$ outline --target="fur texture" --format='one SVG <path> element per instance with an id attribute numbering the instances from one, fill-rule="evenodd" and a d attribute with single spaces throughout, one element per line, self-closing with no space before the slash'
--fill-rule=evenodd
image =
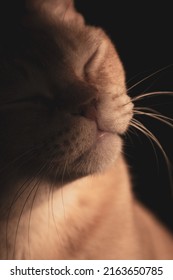
<path id="1" fill-rule="evenodd" d="M 0 259 L 171 259 L 173 255 L 173 243 L 172 236 L 157 222 L 155 218 L 136 201 L 131 190 L 131 179 L 123 156 L 121 135 L 126 132 L 133 114 L 133 105 L 126 91 L 124 70 L 116 50 L 111 41 L 102 29 L 86 25 L 83 18 L 75 9 L 72 1 L 56 0 L 35 0 L 19 1 L 19 7 L 14 7 L 12 18 L 15 24 L 11 26 L 7 23 L 10 34 L 6 34 L 2 28 L 3 40 L 0 46 L 0 101 L 0 127 L 1 131 L 0 140 L 0 229 Z"/>

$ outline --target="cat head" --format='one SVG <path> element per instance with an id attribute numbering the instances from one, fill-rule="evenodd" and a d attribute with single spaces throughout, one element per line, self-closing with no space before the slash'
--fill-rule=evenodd
<path id="1" fill-rule="evenodd" d="M 132 104 L 126 92 L 125 79 L 123 67 L 116 50 L 111 41 L 102 29 L 85 25 L 83 18 L 75 9 L 72 1 L 52 0 L 28 1 L 27 1 L 14 26 L 10 27 L 7 35 L 4 28 L 3 39 L 0 45 L 0 167 L 0 176 L 5 178 L 38 177 L 45 180 L 69 180 L 97 172 L 102 170 L 115 162 L 121 151 L 122 141 L 120 135 L 127 130 L 132 114 Z"/>

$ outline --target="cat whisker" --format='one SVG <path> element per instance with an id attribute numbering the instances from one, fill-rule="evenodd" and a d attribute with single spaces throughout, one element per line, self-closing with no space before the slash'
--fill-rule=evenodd
<path id="1" fill-rule="evenodd" d="M 16 162 L 21 160 L 22 158 L 26 156 L 27 158 L 28 154 L 29 154 L 34 151 L 36 150 L 35 146 L 34 148 L 28 150 L 23 153 L 19 156 L 17 157 L 2 168 L 0 169 L 0 173 L 1 173 L 9 167 L 14 164 L 16 164 Z"/>
<path id="2" fill-rule="evenodd" d="M 51 213 L 52 219 L 55 226 L 55 228 L 57 235 L 59 239 L 60 244 L 62 245 L 63 243 L 61 239 L 60 233 L 58 227 L 57 228 L 57 223 L 55 218 L 54 209 L 54 191 L 57 186 L 56 187 L 55 185 L 58 180 L 57 181 L 57 176 L 59 172 L 58 168 L 58 166 L 54 176 L 54 181 L 52 181 L 49 185 L 48 203 L 48 216 L 51 214 L 49 214 L 51 210 Z M 51 170 L 54 170 L 53 161 L 53 159 L 50 163 L 49 161 L 49 165 L 46 171 L 47 171 L 47 173 L 51 172 Z M 63 203 L 64 213 L 65 213 L 64 201 Z M 58 186 L 58 187 L 62 188 L 61 184 L 60 186 Z M 50 219 L 48 219 L 48 224 L 50 221 Z M 49 229 L 49 224 L 48 227 Z M 65 214 L 64 215 L 65 217 Z"/>
<path id="3" fill-rule="evenodd" d="M 145 130 L 145 126 L 141 123 L 135 119 L 133 118 L 130 123 L 130 127 L 132 127 L 140 131 L 141 132 L 147 137 L 151 144 L 154 152 L 157 164 L 158 167 L 158 160 L 157 153 L 155 149 L 155 147 L 153 143 L 154 142 L 155 144 L 155 140 L 153 140 L 149 134 L 150 131 L 146 128 Z M 157 139 L 156 140 L 157 142 Z"/>
<path id="4" fill-rule="evenodd" d="M 57 226 L 55 218 L 54 209 L 54 204 L 53 197 L 55 185 L 55 183 L 53 184 L 52 195 L 51 199 L 52 203 L 51 204 L 52 208 L 51 206 L 52 211 L 52 215 L 54 222 L 56 230 L 56 231 L 58 234 L 59 237 L 59 232 Z M 59 186 L 61 190 L 62 203 L 64 212 L 65 213 L 64 205 L 63 194 L 62 188 L 63 184 L 63 183 Z M 55 174 L 55 181 L 56 181 L 58 173 L 59 173 L 58 166 Z M 64 215 L 65 217 L 65 214 Z"/>
<path id="5" fill-rule="evenodd" d="M 59 239 L 60 244 L 62 245 L 63 242 L 62 242 L 59 230 L 57 224 L 55 217 L 54 210 L 54 195 L 55 183 L 52 182 L 50 186 L 48 198 L 48 216 L 50 212 L 51 211 L 51 214 L 55 228 L 57 235 Z M 50 219 L 48 219 L 48 224 L 50 221 Z M 49 210 L 50 208 L 51 210 Z M 48 227 L 49 229 L 49 226 Z"/>
<path id="6" fill-rule="evenodd" d="M 34 173 L 32 178 L 26 178 L 26 179 L 20 186 L 17 190 L 10 204 L 7 215 L 6 232 L 6 248 L 8 248 L 7 241 L 8 239 L 8 231 L 10 215 L 13 208 L 15 204 L 20 198 L 22 196 L 29 186 L 34 180 L 34 176 L 38 174 L 41 170 L 42 169 L 38 170 L 35 174 Z M 27 161 L 25 159 L 25 164 L 28 161 L 29 161 L 35 156 L 28 158 L 27 157 Z M 7 260 L 8 258 L 8 249 L 7 250 Z M 21 165 L 20 166 L 21 168 Z"/>
<path id="7" fill-rule="evenodd" d="M 16 202 L 27 189 L 34 180 L 34 178 L 33 178 L 30 180 L 26 179 L 26 180 L 19 189 L 19 191 L 17 193 L 24 187 L 25 187 L 23 191 L 16 198 L 16 194 L 14 197 L 9 208 L 7 219 L 6 228 L 6 239 L 7 255 L 7 260 L 8 258 L 8 247 L 7 243 L 8 237 L 8 232 L 10 216 L 12 209 L 14 206 L 14 205 Z M 19 217 L 16 227 L 15 240 L 14 244 L 15 244 L 16 244 L 18 228 L 19 226 L 23 211 L 30 196 L 35 187 L 35 184 L 34 186 L 27 197 L 22 207 Z M 38 176 L 40 174 L 43 169 L 43 167 L 35 174 L 33 175 Z M 13 255 L 14 257 L 15 251 L 15 245 L 14 246 Z"/>
<path id="8" fill-rule="evenodd" d="M 39 174 L 39 177 L 35 185 L 36 185 L 36 189 L 34 195 L 33 194 L 33 199 L 31 203 L 29 215 L 28 226 L 28 242 L 29 252 L 29 256 L 31 256 L 30 245 L 30 228 L 32 213 L 32 208 L 33 210 L 35 200 L 40 187 L 40 182 L 41 184 L 44 175 L 42 174 L 40 177 L 41 172 L 44 170 L 47 165 L 47 163 L 45 163 L 39 171 L 36 176 L 38 177 Z"/>
<path id="9" fill-rule="evenodd" d="M 26 178 L 26 180 L 24 182 L 17 191 L 13 199 L 12 204 L 14 204 L 21 196 L 25 190 L 26 189 L 22 190 L 24 186 L 26 186 L 27 181 L 28 183 L 28 178 Z M 28 158 L 18 166 L 16 167 L 19 169 L 20 171 L 20 169 L 23 165 L 27 163 L 28 164 L 32 158 L 33 160 L 35 156 L 35 154 L 32 155 L 31 154 L 29 158 Z M 38 172 L 37 172 L 34 174 L 33 175 L 29 183 L 29 184 L 34 180 L 34 176 L 38 174 Z"/>
<path id="10" fill-rule="evenodd" d="M 139 121 L 133 118 L 130 123 L 131 126 L 135 128 L 141 132 L 150 139 L 157 145 L 161 152 L 165 160 L 168 172 L 170 183 L 172 191 L 173 193 L 173 185 L 172 170 L 172 166 L 166 153 L 162 146 L 158 140 L 152 132 L 148 129 Z M 160 116 L 159 119 L 160 121 Z"/>
<path id="11" fill-rule="evenodd" d="M 7 256 L 7 260 L 8 258 L 8 230 L 9 226 L 10 216 L 12 209 L 12 208 L 16 202 L 20 197 L 21 194 L 16 198 L 17 195 L 14 196 L 14 197 L 9 208 L 7 217 L 6 230 L 6 244 Z M 22 185 L 17 192 L 18 195 L 18 192 L 25 186 L 25 188 L 22 192 L 23 193 L 32 182 L 35 179 L 30 180 L 30 181 L 27 179 Z M 28 183 L 27 187 L 24 185 L 26 185 L 26 183 Z M 29 181 L 29 184 L 28 182 Z"/>
<path id="12" fill-rule="evenodd" d="M 30 182 L 27 177 L 26 181 L 20 186 L 20 187 L 17 191 L 15 195 L 11 204 L 10 208 L 10 210 L 13 205 L 14 207 L 14 205 L 17 201 L 22 195 L 26 190 L 29 185 L 34 181 L 34 178 L 31 178 Z M 28 184 L 26 187 L 27 182 Z"/>
<path id="13" fill-rule="evenodd" d="M 20 212 L 16 226 L 15 233 L 14 243 L 13 254 L 13 259 L 15 259 L 15 252 L 17 240 L 17 238 L 19 227 L 23 213 L 23 212 L 28 201 L 32 193 L 36 187 L 37 185 L 37 183 L 35 183 L 31 189 L 25 200 Z"/>
<path id="14" fill-rule="evenodd" d="M 153 140 L 160 149 L 167 163 L 169 163 L 169 160 L 162 146 L 158 140 L 153 133 L 149 130 L 139 121 L 135 119 L 133 119 L 130 124 L 131 125 L 139 130 L 146 135 L 152 140 Z"/>
<path id="15" fill-rule="evenodd" d="M 16 244 L 17 240 L 17 236 L 19 228 L 19 227 L 24 210 L 27 204 L 28 203 L 31 196 L 35 189 L 35 194 L 34 192 L 32 200 L 31 202 L 29 214 L 28 221 L 28 240 L 29 254 L 30 256 L 30 238 L 29 240 L 30 233 L 29 235 L 31 220 L 32 211 L 36 197 L 37 194 L 40 186 L 40 184 L 44 175 L 40 176 L 41 173 L 44 169 L 46 165 L 45 163 L 40 170 L 37 173 L 34 177 L 34 178 L 38 178 L 32 187 L 32 188 L 26 198 L 21 209 L 18 220 L 16 227 L 15 237 L 14 244 L 13 259 L 14 257 Z M 28 187 L 30 185 L 29 183 Z"/>
<path id="16" fill-rule="evenodd" d="M 40 149 L 44 149 L 45 144 L 46 145 L 45 141 L 44 143 L 37 144 L 37 146 L 35 146 L 22 153 L 17 157 L 15 158 L 7 164 L 0 169 L 0 173 L 1 173 L 9 167 L 12 167 L 10 166 L 17 163 L 15 162 L 17 162 L 24 158 L 25 160 L 27 159 L 28 162 L 33 156 L 34 155 L 35 157 L 35 153 L 39 151 Z M 30 159 L 28 159 L 28 154 L 30 155 Z M 26 155 L 26 159 L 25 158 Z"/>
<path id="17" fill-rule="evenodd" d="M 162 95 L 166 95 L 164 94 L 169 95 L 173 95 L 173 91 L 157 91 L 153 92 L 150 92 L 141 94 L 131 99 L 132 102 L 143 99 L 143 98 L 155 96 Z"/>
<path id="18" fill-rule="evenodd" d="M 153 113 L 149 113 L 142 111 L 137 110 L 133 110 L 134 114 L 137 115 L 143 115 L 153 118 L 166 124 L 172 128 L 173 128 L 173 123 L 170 122 L 173 122 L 173 119 L 162 115 L 162 114 Z"/>
<path id="19" fill-rule="evenodd" d="M 31 223 L 32 213 L 33 208 L 36 197 L 37 194 L 40 187 L 41 178 L 39 178 L 36 183 L 35 186 L 36 189 L 34 195 L 33 194 L 33 199 L 31 203 L 29 214 L 28 223 L 28 241 L 29 255 L 30 260 L 31 258 L 30 239 L 30 227 Z"/>
<path id="20" fill-rule="evenodd" d="M 151 74 L 142 79 L 130 87 L 128 88 L 128 92 L 132 90 L 132 89 L 136 87 L 145 81 L 157 74 L 173 66 L 173 64 L 169 64 L 171 65 L 168 65 L 159 69 L 160 70 L 157 70 Z"/>
<path id="21" fill-rule="evenodd" d="M 68 164 L 69 160 L 68 155 L 65 160 L 65 162 L 63 168 L 61 182 L 61 187 L 60 185 L 61 190 L 61 194 L 63 209 L 64 216 L 64 220 L 66 220 L 65 206 L 63 193 L 63 189 L 64 179 L 65 173 L 68 173 Z M 69 154 L 67 151 L 67 155 Z M 71 144 L 72 146 L 72 143 Z"/>
<path id="22" fill-rule="evenodd" d="M 150 92 L 139 94 L 139 95 L 132 98 L 126 103 L 122 105 L 125 106 L 126 106 L 132 102 L 135 102 L 139 100 L 143 99 L 147 97 L 154 97 L 160 95 L 168 95 L 173 96 L 173 91 L 156 91 L 154 92 Z"/>

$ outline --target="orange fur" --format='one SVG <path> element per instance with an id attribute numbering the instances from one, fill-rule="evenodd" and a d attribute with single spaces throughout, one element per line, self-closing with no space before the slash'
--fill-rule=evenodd
<path id="1" fill-rule="evenodd" d="M 7 93 L 0 97 L 5 105 L 0 109 L 3 118 L 7 124 L 7 132 L 4 128 L 3 150 L 5 150 L 2 163 L 4 170 L 9 163 L 9 175 L 0 176 L 5 181 L 0 200 L 0 259 L 173 259 L 173 236 L 156 219 L 151 213 L 138 203 L 133 193 L 131 185 L 131 179 L 123 153 L 121 134 L 125 133 L 132 117 L 133 105 L 126 93 L 125 78 L 123 67 L 116 50 L 108 36 L 101 29 L 85 25 L 83 17 L 75 9 L 72 1 L 54 0 L 31 1 L 27 0 L 28 15 L 22 21 L 24 27 L 35 43 L 30 51 L 32 60 L 28 60 L 16 50 L 15 69 L 11 68 L 11 62 L 7 61 L 10 71 L 6 75 L 16 77 L 13 89 L 14 93 L 11 97 L 9 87 L 3 88 Z M 26 170 L 22 165 L 19 169 L 10 166 L 10 160 L 22 157 L 28 153 L 32 161 Z M 28 148 L 39 143 L 45 143 L 38 147 L 33 157 Z M 21 64 L 27 77 L 15 76 Z M 35 92 L 41 92 L 41 99 L 33 99 Z M 32 53 L 36 53 L 38 64 L 33 63 Z M 51 103 L 51 110 L 48 110 L 45 100 Z M 45 48 L 38 47 L 40 42 Z M 48 161 L 49 167 L 44 163 Z M 56 102 L 57 108 L 53 107 Z"/>

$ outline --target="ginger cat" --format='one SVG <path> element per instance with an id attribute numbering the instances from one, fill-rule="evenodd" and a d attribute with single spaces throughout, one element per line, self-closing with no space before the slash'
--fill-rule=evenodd
<path id="1" fill-rule="evenodd" d="M 0 259 L 173 259 L 173 236 L 156 219 L 153 215 L 136 201 L 131 186 L 131 179 L 126 162 L 123 155 L 123 145 L 121 135 L 127 131 L 133 116 L 133 105 L 127 93 L 124 70 L 116 50 L 111 41 L 102 29 L 86 25 L 84 19 L 75 9 L 73 1 L 69 0 L 20 0 L 18 6 L 12 3 L 10 22 L 6 22 L 9 33 L 4 32 L 1 24 L 2 42 L 0 46 L 0 102 L 0 156 Z M 6 13 L 8 9 L 5 3 L 2 12 Z"/>

